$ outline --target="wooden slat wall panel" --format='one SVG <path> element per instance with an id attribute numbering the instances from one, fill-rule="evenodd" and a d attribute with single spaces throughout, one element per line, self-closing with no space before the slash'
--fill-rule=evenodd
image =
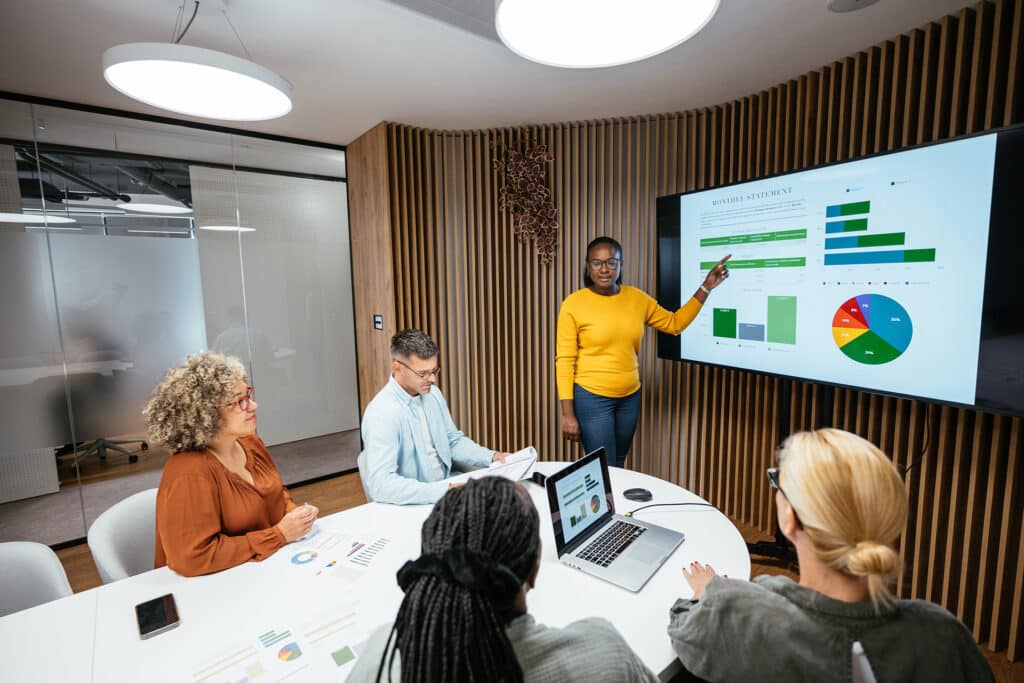
<path id="1" fill-rule="evenodd" d="M 657 196 L 744 180 L 1019 122 L 1024 114 L 1024 0 L 984 2 L 782 84 L 722 105 L 683 113 L 494 130 L 432 132 L 389 123 L 387 131 L 392 255 L 372 252 L 353 243 L 353 253 L 393 273 L 397 327 L 422 327 L 441 343 L 442 384 L 460 427 L 480 442 L 507 449 L 534 443 L 545 459 L 572 459 L 577 452 L 559 438 L 559 414 L 554 383 L 555 322 L 560 301 L 579 286 L 585 243 L 606 233 L 623 242 L 626 281 L 653 294 L 656 257 L 653 202 Z M 773 500 L 764 477 L 783 429 L 788 431 L 830 424 L 859 433 L 879 444 L 905 473 L 911 516 L 899 547 L 904 566 L 896 584 L 900 596 L 926 598 L 943 604 L 967 624 L 978 640 L 1016 660 L 1024 656 L 1022 597 L 1024 593 L 1024 472 L 1021 419 L 796 382 L 729 369 L 659 361 L 651 333 L 641 346 L 642 415 L 629 466 L 679 483 L 708 499 L 740 523 L 774 533 Z M 517 145 L 529 140 L 547 143 L 556 154 L 547 179 L 561 222 L 560 244 L 553 266 L 540 265 L 531 247 L 513 240 L 509 216 L 497 209 L 498 180 L 493 170 L 494 144 Z"/>
<path id="2" fill-rule="evenodd" d="M 353 281 L 355 285 L 354 314 L 357 322 L 356 335 L 360 413 L 387 380 L 386 375 L 390 357 L 389 340 L 396 330 L 393 270 L 386 256 L 392 252 L 392 199 L 389 195 L 390 181 L 396 177 L 394 168 L 388 166 L 388 149 L 387 136 L 394 131 L 381 123 L 347 148 L 354 155 L 348 159 L 351 176 L 349 186 Z M 372 324 L 364 324 L 375 314 L 384 315 L 384 330 L 375 330 Z M 379 255 L 385 256 L 384 263 L 380 263 Z"/>

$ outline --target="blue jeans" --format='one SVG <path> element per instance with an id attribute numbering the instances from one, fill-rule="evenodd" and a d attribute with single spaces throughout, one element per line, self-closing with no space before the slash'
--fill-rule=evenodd
<path id="1" fill-rule="evenodd" d="M 628 396 L 620 398 L 609 398 L 591 393 L 578 385 L 574 385 L 574 409 L 577 420 L 580 426 L 581 436 L 585 452 L 589 453 L 598 448 L 603 446 L 609 466 L 623 466 L 630 449 L 637 425 L 640 406 L 640 389 Z"/>

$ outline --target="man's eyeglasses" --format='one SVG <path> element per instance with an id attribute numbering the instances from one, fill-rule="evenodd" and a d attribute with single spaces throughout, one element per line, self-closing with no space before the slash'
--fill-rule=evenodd
<path id="1" fill-rule="evenodd" d="M 224 407 L 229 407 L 236 406 L 243 412 L 249 410 L 254 398 L 254 388 L 251 386 L 247 386 L 246 391 L 244 395 L 225 404 Z"/>
<path id="2" fill-rule="evenodd" d="M 436 380 L 439 376 L 442 369 L 438 366 L 430 370 L 426 370 L 420 371 L 416 370 L 404 362 L 396 358 L 395 361 L 408 369 L 422 379 L 424 379 L 432 374 Z"/>
<path id="3" fill-rule="evenodd" d="M 622 259 L 614 258 L 603 260 L 597 259 L 589 260 L 587 263 L 592 270 L 601 270 L 602 265 L 606 267 L 610 270 L 614 270 L 623 262 Z"/>

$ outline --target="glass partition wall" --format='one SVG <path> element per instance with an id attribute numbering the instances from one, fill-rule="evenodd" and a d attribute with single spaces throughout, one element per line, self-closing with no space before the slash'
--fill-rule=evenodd
<path id="1" fill-rule="evenodd" d="M 238 356 L 248 367 L 259 405 L 259 434 L 269 446 L 287 485 L 354 469 L 359 447 L 354 335 L 344 151 L 0 99 L 0 314 L 4 320 L 0 354 L 0 541 L 30 540 L 59 546 L 82 538 L 97 515 L 132 493 L 157 486 L 168 452 L 147 443 L 141 409 L 163 373 L 191 353 L 208 348 Z"/>

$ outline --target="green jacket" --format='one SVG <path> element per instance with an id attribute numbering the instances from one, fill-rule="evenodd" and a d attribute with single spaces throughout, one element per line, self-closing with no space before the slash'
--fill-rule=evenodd
<path id="1" fill-rule="evenodd" d="M 927 601 L 902 599 L 878 615 L 870 602 L 850 603 L 835 600 L 780 576 L 760 576 L 750 582 L 714 577 L 700 600 L 678 600 L 670 611 L 669 637 L 684 667 L 695 675 L 713 682 L 749 681 L 791 683 L 850 683 L 852 679 L 852 644 L 860 641 L 878 683 L 993 682 L 993 674 L 969 631 L 948 611 Z"/>

